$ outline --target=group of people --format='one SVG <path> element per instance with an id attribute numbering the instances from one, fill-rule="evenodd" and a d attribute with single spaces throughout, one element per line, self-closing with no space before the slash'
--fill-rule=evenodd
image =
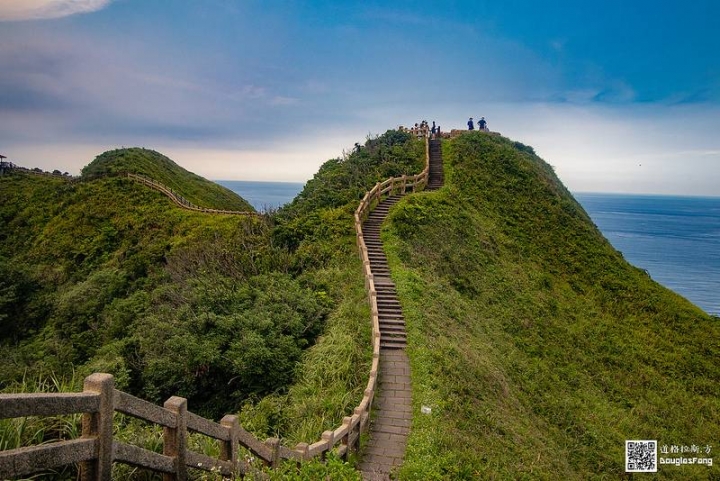
<path id="1" fill-rule="evenodd" d="M 409 132 L 414 135 L 418 138 L 423 138 L 429 136 L 433 138 L 440 135 L 440 126 L 433 121 L 431 127 L 425 119 L 419 123 L 415 123 L 414 126 L 408 129 L 400 128 L 401 129 Z"/>
<path id="2" fill-rule="evenodd" d="M 481 117 L 481 119 L 477 121 L 477 129 L 481 131 L 489 131 L 488 126 L 487 128 L 487 123 L 484 117 Z M 468 127 L 468 130 L 475 130 L 473 118 L 471 117 L 470 117 L 467 123 Z"/>
<path id="3" fill-rule="evenodd" d="M 413 127 L 407 128 L 400 126 L 398 130 L 410 133 L 418 138 L 423 138 L 428 137 L 432 139 L 443 137 L 440 126 L 433 120 L 431 125 L 425 120 L 418 123 L 415 123 Z M 489 132 L 488 124 L 484 117 L 481 117 L 477 122 L 477 128 L 474 120 L 471 116 L 467 123 L 468 130 L 472 131 L 476 130 Z M 450 136 L 463 131 L 454 129 L 448 135 L 446 132 L 445 136 Z"/>

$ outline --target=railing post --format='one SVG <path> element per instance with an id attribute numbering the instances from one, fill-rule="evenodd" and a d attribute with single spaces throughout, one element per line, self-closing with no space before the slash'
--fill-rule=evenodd
<path id="1" fill-rule="evenodd" d="M 173 396 L 164 403 L 164 407 L 176 415 L 176 428 L 163 427 L 163 454 L 175 458 L 176 466 L 176 472 L 172 474 L 163 473 L 163 481 L 187 481 L 186 452 L 187 420 L 187 400 L 184 398 Z"/>
<path id="2" fill-rule="evenodd" d="M 334 431 L 326 431 L 321 434 L 321 439 L 327 443 L 327 449 L 321 453 L 321 458 L 324 462 L 326 460 L 327 452 L 334 448 Z"/>
<path id="3" fill-rule="evenodd" d="M 280 457 L 280 439 L 276 438 L 268 438 L 265 443 L 270 447 L 272 452 L 271 459 L 269 463 L 270 467 L 275 468 L 279 467 Z"/>
<path id="4" fill-rule="evenodd" d="M 345 452 L 345 456 L 343 457 L 347 460 L 351 451 L 351 447 L 349 442 L 352 432 L 351 425 L 352 427 L 352 417 L 344 417 L 342 425 L 347 427 L 347 431 L 345 435 L 341 438 L 341 444 L 346 447 Z"/>
<path id="5" fill-rule="evenodd" d="M 98 454 L 95 460 L 81 463 L 80 472 L 80 479 L 84 481 L 107 480 L 111 479 L 113 443 L 114 386 L 114 379 L 111 374 L 95 373 L 84 379 L 84 392 L 98 393 L 100 397 L 99 410 L 94 413 L 84 413 L 82 419 L 82 438 L 95 437 L 97 440 Z"/>
<path id="6" fill-rule="evenodd" d="M 220 460 L 231 461 L 233 468 L 233 474 L 238 474 L 238 456 L 239 424 L 238 417 L 234 415 L 226 415 L 221 419 L 220 424 L 229 429 L 229 440 L 221 443 Z"/>
<path id="7" fill-rule="evenodd" d="M 356 413 L 354 413 L 351 417 L 352 422 L 351 426 L 355 426 L 350 430 L 353 434 L 354 440 L 355 441 L 350 444 L 348 449 L 350 449 L 354 452 L 358 452 L 360 445 L 361 423 L 360 418 L 361 416 Z"/>
<path id="8" fill-rule="evenodd" d="M 298 443 L 295 448 L 295 451 L 299 453 L 303 461 L 309 459 L 309 444 L 302 442 L 304 443 Z M 300 464 L 299 462 L 298 465 Z"/>

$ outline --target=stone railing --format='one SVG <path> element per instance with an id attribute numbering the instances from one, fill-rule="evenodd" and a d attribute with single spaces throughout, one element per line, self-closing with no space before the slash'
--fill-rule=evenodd
<path id="1" fill-rule="evenodd" d="M 377 386 L 380 348 L 380 338 L 377 297 L 367 249 L 362 232 L 362 222 L 385 195 L 420 191 L 427 185 L 429 173 L 429 146 L 425 137 L 425 168 L 420 174 L 390 178 L 376 185 L 363 197 L 354 215 L 359 254 L 363 262 L 366 288 L 371 308 L 373 358 L 368 381 L 363 397 L 351 416 L 344 417 L 341 425 L 334 430 L 322 432 L 321 439 L 312 444 L 298 443 L 293 450 L 281 445 L 277 437 L 261 441 L 240 426 L 235 415 L 227 415 L 218 424 L 187 411 L 187 399 L 173 396 L 161 407 L 114 389 L 114 379 L 110 374 L 96 373 L 85 379 L 83 393 L 67 393 L 0 394 L 0 419 L 34 416 L 55 416 L 82 413 L 82 435 L 79 439 L 63 440 L 52 443 L 0 451 L 0 479 L 23 477 L 73 463 L 79 463 L 81 480 L 110 480 L 113 461 L 164 473 L 164 479 L 186 480 L 189 468 L 218 472 L 224 476 L 245 475 L 253 467 L 242 459 L 240 448 L 244 449 L 267 466 L 275 467 L 282 459 L 300 461 L 325 456 L 328 451 L 335 449 L 340 457 L 344 458 L 359 447 L 361 433 L 367 430 L 372 404 Z M 115 411 L 163 427 L 163 454 L 115 440 L 113 436 L 113 416 Z M 218 459 L 187 449 L 189 432 L 199 433 L 221 442 L 221 452 Z M 152 183 L 154 189 L 160 184 Z"/>
<path id="2" fill-rule="evenodd" d="M 80 438 L 14 449 L 0 452 L 0 479 L 23 477 L 73 463 L 79 463 L 81 480 L 109 480 L 113 462 L 119 462 L 162 473 L 169 479 L 186 480 L 189 468 L 217 472 L 225 476 L 244 475 L 255 468 L 242 458 L 241 448 L 267 466 L 276 467 L 281 459 L 306 460 L 323 455 L 338 445 L 337 452 L 342 458 L 358 446 L 360 426 L 367 424 L 368 418 L 357 413 L 351 417 L 346 417 L 340 428 L 323 433 L 321 440 L 311 445 L 299 443 L 294 450 L 282 446 L 279 439 L 270 438 L 263 442 L 242 428 L 235 415 L 226 415 L 219 424 L 187 411 L 187 399 L 173 396 L 161 407 L 115 389 L 113 375 L 97 373 L 85 379 L 83 393 L 69 393 L 0 394 L 0 419 L 33 416 L 52 416 L 82 413 L 82 434 Z M 158 453 L 113 439 L 113 415 L 116 411 L 163 427 L 163 453 Z M 192 431 L 219 441 L 221 445 L 220 457 L 214 458 L 188 449 L 188 435 Z"/>

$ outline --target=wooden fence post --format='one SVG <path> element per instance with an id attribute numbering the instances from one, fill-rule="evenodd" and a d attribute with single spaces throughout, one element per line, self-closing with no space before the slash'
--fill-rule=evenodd
<path id="1" fill-rule="evenodd" d="M 94 413 L 84 413 L 82 419 L 82 438 L 95 437 L 97 440 L 98 452 L 96 460 L 82 462 L 80 469 L 80 480 L 85 481 L 110 481 L 113 458 L 113 425 L 114 403 L 114 379 L 111 374 L 95 373 L 84 379 L 84 392 L 98 393 L 100 397 L 99 410 Z"/>
<path id="2" fill-rule="evenodd" d="M 299 453 L 302 460 L 304 461 L 309 459 L 309 444 L 307 443 L 301 442 L 296 445 L 295 450 L 295 451 Z M 298 467 L 301 465 L 300 460 L 298 463 Z"/>
<path id="3" fill-rule="evenodd" d="M 164 403 L 164 407 L 175 414 L 177 419 L 175 428 L 164 427 L 163 432 L 163 455 L 174 457 L 176 461 L 176 470 L 175 474 L 163 474 L 163 481 L 187 481 L 186 452 L 187 420 L 187 400 L 184 398 L 173 396 Z"/>
<path id="4" fill-rule="evenodd" d="M 229 429 L 229 434 L 230 440 L 221 442 L 221 448 L 220 459 L 230 461 L 232 462 L 234 474 L 239 474 L 238 465 L 238 458 L 239 424 L 238 417 L 234 415 L 226 415 L 221 419 L 220 424 Z"/>

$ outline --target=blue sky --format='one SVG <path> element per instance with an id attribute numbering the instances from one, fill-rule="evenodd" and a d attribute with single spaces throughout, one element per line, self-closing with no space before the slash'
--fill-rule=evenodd
<path id="1" fill-rule="evenodd" d="M 468 117 L 486 116 L 491 129 L 534 147 L 572 191 L 585 191 L 720 195 L 720 39 L 715 24 L 720 15 L 720 2 L 705 0 L 681 2 L 635 0 L 594 2 L 564 1 L 378 1 L 85 0 L 0 0 L 0 152 L 19 164 L 76 173 L 102 151 L 123 146 L 142 146 L 163 152 L 188 169 L 211 179 L 306 181 L 323 163 L 371 135 L 424 119 L 436 121 L 445 130 L 464 127 Z"/>

